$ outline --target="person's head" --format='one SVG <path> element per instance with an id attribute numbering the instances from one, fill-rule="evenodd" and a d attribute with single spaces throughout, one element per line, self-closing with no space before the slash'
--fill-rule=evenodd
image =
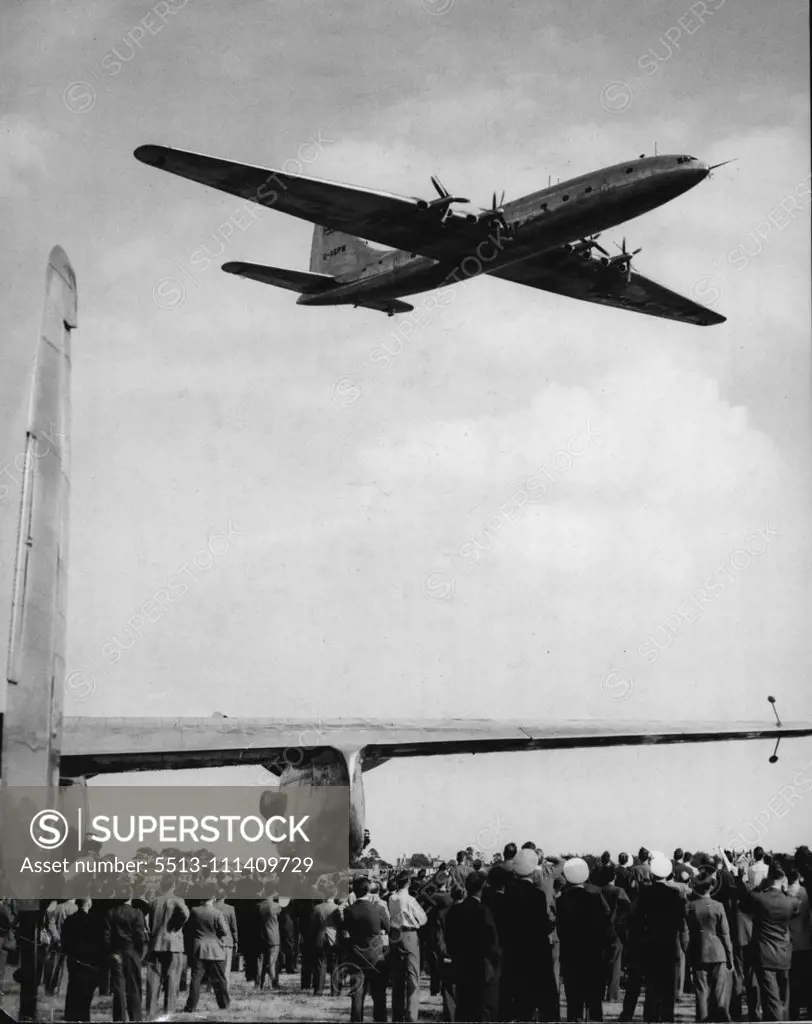
<path id="1" fill-rule="evenodd" d="M 353 891 L 357 899 L 369 895 L 371 886 L 370 879 L 365 876 L 357 876 L 353 881 Z"/>
<path id="2" fill-rule="evenodd" d="M 506 844 L 503 850 L 503 856 L 505 861 L 513 860 L 516 856 L 518 851 L 517 845 L 511 841 L 510 843 Z"/>
<path id="3" fill-rule="evenodd" d="M 714 890 L 717 880 L 716 872 L 706 865 L 699 872 L 695 878 L 693 884 L 694 893 L 699 896 L 710 896 Z"/>
<path id="4" fill-rule="evenodd" d="M 753 851 L 753 857 L 756 862 L 764 860 L 764 849 L 760 846 L 756 846 Z"/>
<path id="5" fill-rule="evenodd" d="M 478 858 L 473 861 L 473 868 L 475 872 L 479 872 L 482 869 L 483 863 L 481 859 Z"/>
<path id="6" fill-rule="evenodd" d="M 174 884 L 174 876 L 170 873 L 165 873 L 161 875 L 158 885 L 159 890 L 161 893 L 165 893 L 171 890 Z"/>
<path id="7" fill-rule="evenodd" d="M 434 883 L 440 891 L 446 891 L 449 883 L 449 876 L 445 869 L 436 873 L 433 879 Z"/>
<path id="8" fill-rule="evenodd" d="M 602 865 L 607 865 L 611 863 L 611 855 L 609 851 L 604 851 L 601 855 L 600 861 Z"/>
<path id="9" fill-rule="evenodd" d="M 565 880 L 572 886 L 581 886 L 588 880 L 589 874 L 589 867 L 586 861 L 581 858 L 575 857 L 567 860 L 564 864 L 563 871 Z"/>
<path id="10" fill-rule="evenodd" d="M 426 878 L 427 872 L 426 868 L 423 867 L 418 870 L 417 875 L 417 880 L 422 881 Z"/>
<path id="11" fill-rule="evenodd" d="M 648 862 L 650 858 L 650 853 L 648 849 L 643 846 L 641 846 L 638 852 L 638 858 L 640 863 L 644 864 Z"/>
<path id="12" fill-rule="evenodd" d="M 398 874 L 395 881 L 395 886 L 398 891 L 405 889 L 408 889 L 411 881 L 411 876 L 409 872 L 405 870 L 401 870 Z"/>
<path id="13" fill-rule="evenodd" d="M 527 849 L 536 850 L 535 844 L 531 841 L 528 841 L 522 844 L 522 849 Z"/>
<path id="14" fill-rule="evenodd" d="M 227 889 L 223 886 L 218 886 L 216 893 L 216 898 L 219 900 L 225 900 L 227 895 Z"/>
<path id="15" fill-rule="evenodd" d="M 785 872 L 777 862 L 773 861 L 769 867 L 767 875 L 767 883 L 773 888 L 780 888 L 785 889 L 787 884 L 787 877 Z"/>
<path id="16" fill-rule="evenodd" d="M 503 867 L 498 863 L 491 870 L 488 876 L 488 883 L 491 888 L 500 893 L 504 892 L 511 874 Z"/>
<path id="17" fill-rule="evenodd" d="M 651 856 L 650 865 L 651 873 L 655 880 L 664 881 L 668 879 L 673 873 L 673 866 L 670 860 L 663 854 L 659 852 Z"/>
<path id="18" fill-rule="evenodd" d="M 465 884 L 468 897 L 473 898 L 480 899 L 486 880 L 484 876 L 477 872 L 471 872 L 466 878 Z"/>
<path id="19" fill-rule="evenodd" d="M 391 893 L 397 889 L 397 881 L 395 875 L 390 875 L 387 881 L 387 891 Z"/>
<path id="20" fill-rule="evenodd" d="M 693 856 L 692 852 L 686 851 L 683 855 L 683 863 L 690 864 Z"/>
<path id="21" fill-rule="evenodd" d="M 614 884 L 616 876 L 616 870 L 614 865 L 610 863 L 599 866 L 596 873 L 595 880 L 595 884 L 602 887 Z"/>
<path id="22" fill-rule="evenodd" d="M 513 861 L 515 877 L 522 879 L 531 879 L 534 872 L 538 866 L 538 858 L 534 850 L 528 848 L 519 851 Z"/>
<path id="23" fill-rule="evenodd" d="M 798 870 L 794 868 L 787 868 L 786 872 L 786 876 L 788 885 L 793 885 L 800 880 L 800 874 Z"/>
<path id="24" fill-rule="evenodd" d="M 674 850 L 674 854 L 673 859 L 678 862 L 682 860 L 684 853 L 683 849 L 678 847 Z"/>
<path id="25" fill-rule="evenodd" d="M 456 856 L 457 864 L 461 864 L 465 861 L 466 857 L 466 851 L 458 851 Z"/>
<path id="26" fill-rule="evenodd" d="M 78 898 L 74 900 L 78 912 L 87 913 L 90 909 L 92 905 L 92 900 L 89 898 Z"/>
<path id="27" fill-rule="evenodd" d="M 619 865 L 624 867 L 628 865 L 629 860 L 629 856 L 627 852 L 620 852 L 618 857 L 618 861 Z"/>

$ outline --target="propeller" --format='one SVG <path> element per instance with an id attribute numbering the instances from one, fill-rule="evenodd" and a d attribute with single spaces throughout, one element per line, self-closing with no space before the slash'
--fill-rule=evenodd
<path id="1" fill-rule="evenodd" d="M 608 257 L 609 255 L 608 251 L 596 241 L 600 236 L 600 232 L 595 234 L 581 238 L 579 242 L 569 243 L 565 246 L 566 252 L 577 255 L 584 260 L 591 258 L 592 249 L 596 249 Z"/>
<path id="2" fill-rule="evenodd" d="M 432 175 L 430 179 L 437 193 L 439 198 L 430 201 L 419 199 L 417 202 L 418 208 L 423 211 L 432 211 L 438 213 L 442 224 L 450 214 L 450 206 L 454 203 L 470 203 L 469 199 L 462 197 L 458 197 L 452 196 L 442 184 L 437 176 Z"/>
<path id="3" fill-rule="evenodd" d="M 626 247 L 626 238 L 624 235 L 621 246 L 614 243 L 621 251 L 619 256 L 604 256 L 601 260 L 604 266 L 617 266 L 619 270 L 625 274 L 628 282 L 631 278 L 631 262 L 633 257 L 642 251 L 642 247 L 632 251 L 628 251 Z"/>
<path id="4" fill-rule="evenodd" d="M 497 194 L 494 190 L 492 197 L 492 205 L 488 208 L 480 208 L 484 216 L 479 219 L 489 219 L 492 224 L 495 223 L 503 230 L 508 237 L 512 237 L 514 232 L 506 219 L 503 206 L 505 198 L 505 192 L 503 189 L 501 195 L 497 203 Z"/>

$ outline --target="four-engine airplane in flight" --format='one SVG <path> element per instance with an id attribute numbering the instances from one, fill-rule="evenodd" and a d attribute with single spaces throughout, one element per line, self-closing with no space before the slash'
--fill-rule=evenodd
<path id="1" fill-rule="evenodd" d="M 703 326 L 725 322 L 723 316 L 652 281 L 632 269 L 632 259 L 640 250 L 628 251 L 625 240 L 616 255 L 598 241 L 599 233 L 650 211 L 684 193 L 708 176 L 713 167 L 689 155 L 644 156 L 561 182 L 507 203 L 493 195 L 492 206 L 477 213 L 454 210 L 454 205 L 470 201 L 449 193 L 435 176 L 431 179 L 438 196 L 430 200 L 411 198 L 258 167 L 154 145 L 142 145 L 133 154 L 140 161 L 315 224 L 309 273 L 237 261 L 223 264 L 223 271 L 300 293 L 299 305 L 354 305 L 380 310 L 391 316 L 414 309 L 401 298 L 428 291 L 483 273 L 570 297 Z M 369 242 L 391 247 L 385 250 L 374 248 Z"/>

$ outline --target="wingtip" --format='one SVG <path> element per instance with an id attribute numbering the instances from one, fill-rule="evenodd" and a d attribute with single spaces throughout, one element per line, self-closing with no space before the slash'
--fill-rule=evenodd
<path id="1" fill-rule="evenodd" d="M 149 144 L 138 146 L 134 151 L 133 154 L 136 159 L 148 165 L 158 167 L 162 167 L 165 163 L 168 150 L 165 147 Z"/>

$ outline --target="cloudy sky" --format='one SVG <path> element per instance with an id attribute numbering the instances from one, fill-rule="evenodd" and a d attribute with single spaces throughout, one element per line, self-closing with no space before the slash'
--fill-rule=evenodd
<path id="1" fill-rule="evenodd" d="M 279 2 L 32 0 L 3 8 L 0 176 L 7 240 L 2 250 L 1 453 L 7 483 L 22 436 L 45 260 L 53 243 L 64 245 L 79 276 L 80 326 L 75 342 L 67 714 L 290 716 L 318 723 L 333 717 L 645 720 L 772 719 L 765 695 L 774 693 L 785 718 L 812 718 L 809 690 L 809 119 L 807 4 L 722 3 L 503 3 L 474 0 Z M 689 153 L 711 162 L 739 158 L 685 196 L 604 238 L 630 237 L 641 272 L 716 307 L 729 321 L 708 330 L 581 304 L 492 279 L 470 280 L 404 341 L 393 321 L 371 310 L 296 308 L 293 294 L 223 275 L 218 264 L 230 259 L 307 269 L 311 228 L 266 209 L 247 215 L 237 199 L 138 164 L 132 149 L 151 142 L 411 195 L 432 195 L 429 175 L 485 206 L 494 187 L 510 198 L 655 148 L 661 152 Z M 419 849 L 446 854 L 494 832 L 557 850 L 711 845 L 739 832 L 779 849 L 810 838 L 798 772 L 812 780 L 812 746 L 796 740 L 769 766 L 769 742 L 697 748 L 468 757 L 390 763 L 366 775 L 369 826 L 382 853 Z M 188 589 L 133 637 L 127 623 L 178 573 Z M 4 575 L 17 525 L 14 487 L 0 504 Z"/>

